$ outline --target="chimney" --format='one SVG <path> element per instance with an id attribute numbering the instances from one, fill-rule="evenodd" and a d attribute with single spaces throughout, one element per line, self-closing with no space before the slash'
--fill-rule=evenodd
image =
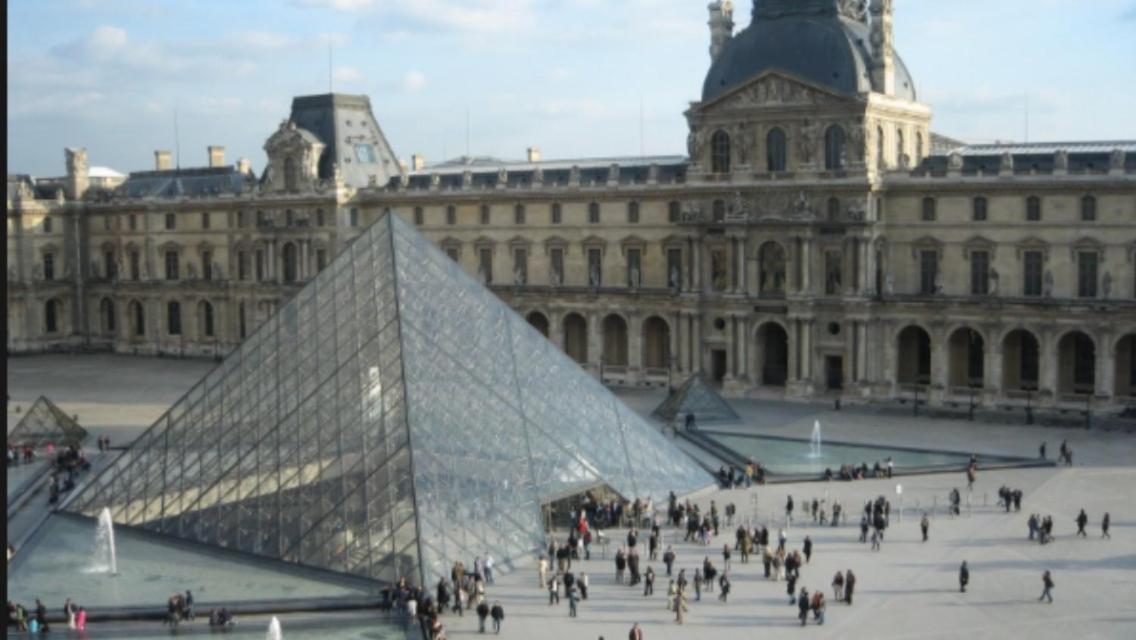
<path id="1" fill-rule="evenodd" d="M 527 161 L 531 163 L 541 162 L 541 153 L 539 147 L 527 147 Z"/>
<path id="2" fill-rule="evenodd" d="M 725 46 L 732 38 L 734 25 L 732 17 L 733 9 L 731 0 L 716 0 L 708 5 L 709 14 L 710 18 L 708 24 L 710 28 L 711 38 L 710 54 L 713 62 L 717 59 Z"/>
<path id="3" fill-rule="evenodd" d="M 411 157 L 411 171 L 419 171 L 425 168 L 426 162 L 424 156 L 420 154 L 413 154 Z"/>
<path id="4" fill-rule="evenodd" d="M 210 145 L 207 148 L 209 162 L 208 166 L 211 168 L 216 168 L 225 166 L 225 146 Z"/>
<path id="5" fill-rule="evenodd" d="M 155 170 L 160 171 L 170 170 L 172 167 L 172 153 L 168 150 L 158 150 L 154 152 L 155 160 Z"/>
<path id="6" fill-rule="evenodd" d="M 893 30 L 893 0 L 871 0 L 870 11 L 872 17 L 870 39 L 872 51 L 872 60 L 870 66 L 872 87 L 875 91 L 887 95 L 895 95 L 895 68 Z"/>
<path id="7" fill-rule="evenodd" d="M 251 164 L 248 158 L 242 157 L 238 159 L 236 166 L 238 173 L 245 175 L 251 173 Z"/>
<path id="8" fill-rule="evenodd" d="M 75 200 L 81 200 L 89 187 L 89 169 L 86 148 L 67 148 L 65 149 L 67 176 L 67 196 Z"/>

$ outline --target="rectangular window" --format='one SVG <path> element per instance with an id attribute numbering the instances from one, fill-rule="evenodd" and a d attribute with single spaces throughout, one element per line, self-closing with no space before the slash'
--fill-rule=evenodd
<path id="1" fill-rule="evenodd" d="M 321 227 L 325 226 L 325 215 L 323 209 L 317 209 L 316 216 L 316 226 Z"/>
<path id="2" fill-rule="evenodd" d="M 987 199 L 984 197 L 978 197 L 973 200 L 973 221 L 987 221 Z"/>
<path id="3" fill-rule="evenodd" d="M 1081 217 L 1082 221 L 1095 221 L 1097 217 L 1097 207 L 1096 198 L 1092 196 L 1083 196 L 1081 203 Z"/>
<path id="4" fill-rule="evenodd" d="M 51 253 L 45 253 L 43 256 L 43 271 L 44 279 L 48 281 L 54 280 L 55 271 L 54 266 L 54 255 Z"/>
<path id="5" fill-rule="evenodd" d="M 239 210 L 237 213 L 237 227 L 242 228 L 246 227 L 247 223 L 247 212 L 243 210 Z"/>
<path id="6" fill-rule="evenodd" d="M 203 212 L 201 220 L 202 228 L 207 230 L 211 228 L 211 217 L 209 212 Z"/>
<path id="7" fill-rule="evenodd" d="M 839 251 L 826 251 L 824 255 L 825 263 L 825 295 L 840 295 L 842 287 L 842 253 Z"/>
<path id="8" fill-rule="evenodd" d="M 479 213 L 480 217 L 480 225 L 490 225 L 490 206 L 482 204 L 480 207 Z"/>
<path id="9" fill-rule="evenodd" d="M 414 207 L 413 211 L 414 221 L 415 226 L 422 226 L 424 223 L 424 212 L 423 208 L 419 206 L 420 207 Z"/>
<path id="10" fill-rule="evenodd" d="M 202 257 L 202 276 L 204 280 L 211 281 L 213 272 L 212 267 L 212 251 L 203 251 L 201 255 Z"/>
<path id="11" fill-rule="evenodd" d="M 514 249 L 514 270 L 515 284 L 522 285 L 527 283 L 527 253 L 526 249 L 520 248 Z"/>
<path id="12" fill-rule="evenodd" d="M 628 223 L 635 224 L 639 222 L 640 207 L 638 202 L 633 201 L 628 203 Z"/>
<path id="13" fill-rule="evenodd" d="M 550 215 L 551 224 L 556 225 L 561 224 L 562 218 L 562 209 L 560 203 L 553 203 L 551 207 L 551 217 Z"/>
<path id="14" fill-rule="evenodd" d="M 668 221 L 671 223 L 677 223 L 680 221 L 681 213 L 681 207 L 680 203 L 676 201 L 671 201 L 668 206 Z"/>
<path id="15" fill-rule="evenodd" d="M 112 231 L 112 217 L 109 213 L 103 217 L 104 223 L 104 231 Z"/>
<path id="16" fill-rule="evenodd" d="M 563 283 L 564 279 L 564 253 L 562 248 L 552 248 L 550 251 L 551 275 L 555 281 L 549 284 L 559 285 Z"/>
<path id="17" fill-rule="evenodd" d="M 132 251 L 129 256 L 130 268 L 130 275 L 132 281 L 140 281 L 140 255 L 138 251 Z"/>
<path id="18" fill-rule="evenodd" d="M 920 252 L 920 293 L 924 295 L 931 295 L 936 293 L 936 281 L 938 273 L 938 252 L 931 250 L 925 250 Z"/>
<path id="19" fill-rule="evenodd" d="M 108 279 L 114 279 L 116 275 L 116 271 L 115 256 L 113 251 L 106 251 L 104 254 L 104 263 L 105 277 Z"/>
<path id="20" fill-rule="evenodd" d="M 137 231 L 137 222 L 136 215 L 130 214 L 128 217 L 128 227 L 130 231 Z"/>
<path id="21" fill-rule="evenodd" d="M 488 247 L 479 248 L 479 272 L 484 284 L 491 284 L 493 280 L 492 267 L 492 249 Z"/>
<path id="22" fill-rule="evenodd" d="M 627 283 L 629 287 L 634 288 L 640 287 L 642 283 L 642 279 L 641 250 L 637 248 L 627 248 Z"/>
<path id="23" fill-rule="evenodd" d="M 922 204 L 922 221 L 932 221 L 936 220 L 936 199 L 929 197 L 923 199 Z"/>
<path id="24" fill-rule="evenodd" d="M 602 250 L 597 248 L 592 248 L 587 251 L 588 259 L 588 274 L 590 286 L 597 287 L 602 286 Z"/>
<path id="25" fill-rule="evenodd" d="M 451 226 L 456 224 L 456 207 L 451 205 L 446 207 L 446 224 Z"/>
<path id="26" fill-rule="evenodd" d="M 667 249 L 667 281 L 670 288 L 677 291 L 682 289 L 682 250 L 677 248 Z"/>
<path id="27" fill-rule="evenodd" d="M 167 251 L 165 254 L 165 278 L 168 280 L 179 280 L 179 271 L 178 253 L 175 251 Z"/>
<path id="28" fill-rule="evenodd" d="M 1030 196 L 1026 202 L 1026 217 L 1027 221 L 1040 221 L 1042 216 L 1041 205 L 1041 201 L 1039 197 L 1035 196 Z"/>
<path id="29" fill-rule="evenodd" d="M 239 251 L 237 254 L 237 260 L 238 280 L 242 281 L 247 280 L 248 274 L 248 254 L 244 251 Z"/>
<path id="30" fill-rule="evenodd" d="M 972 295 L 987 295 L 989 291 L 989 253 L 985 251 L 971 251 L 971 291 Z"/>
<path id="31" fill-rule="evenodd" d="M 165 230 L 172 230 L 176 229 L 176 214 L 172 213 L 166 213 L 165 216 Z"/>
<path id="32" fill-rule="evenodd" d="M 255 277 L 257 281 L 262 281 L 265 276 L 265 256 L 263 250 L 257 250 L 255 256 Z"/>
<path id="33" fill-rule="evenodd" d="M 1097 298 L 1098 269 L 1098 253 L 1094 251 L 1078 253 L 1078 296 L 1082 298 Z"/>
<path id="34" fill-rule="evenodd" d="M 168 334 L 172 336 L 181 335 L 180 310 L 180 305 L 176 302 L 172 302 L 167 305 L 168 327 Z"/>
<path id="35" fill-rule="evenodd" d="M 45 216 L 43 223 L 43 233 L 51 233 L 53 229 L 53 219 L 49 216 Z"/>
<path id="36" fill-rule="evenodd" d="M 1043 253 L 1040 251 L 1028 251 L 1023 254 L 1023 296 L 1036 297 L 1042 295 L 1043 267 Z"/>
<path id="37" fill-rule="evenodd" d="M 524 204 L 519 204 L 515 206 L 515 225 L 524 225 L 526 212 Z"/>
<path id="38" fill-rule="evenodd" d="M 317 270 L 321 270 L 325 268 L 327 260 L 326 250 L 322 249 L 317 249 L 316 255 L 317 259 Z"/>
<path id="39" fill-rule="evenodd" d="M 359 221 L 359 212 L 357 208 L 351 208 L 349 214 L 349 222 L 351 227 L 358 227 L 360 222 Z"/>
<path id="40" fill-rule="evenodd" d="M 459 253 L 457 247 L 448 247 L 445 251 L 448 257 L 455 262 L 459 262 Z"/>

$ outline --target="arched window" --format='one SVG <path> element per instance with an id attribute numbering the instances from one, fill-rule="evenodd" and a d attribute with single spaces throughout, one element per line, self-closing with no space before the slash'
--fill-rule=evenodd
<path id="1" fill-rule="evenodd" d="M 1084 195 L 1081 201 L 1081 217 L 1082 221 L 1095 221 L 1097 213 L 1097 202 L 1095 197 L 1091 195 Z"/>
<path id="2" fill-rule="evenodd" d="M 202 332 L 202 336 L 211 338 L 215 336 L 214 319 L 214 313 L 213 306 L 207 301 L 202 301 L 200 305 L 200 313 Z"/>
<path id="3" fill-rule="evenodd" d="M 767 165 L 768 171 L 773 172 L 785 172 L 787 163 L 786 156 L 786 138 L 782 129 L 775 127 L 769 131 L 766 137 Z"/>
<path id="4" fill-rule="evenodd" d="M 936 220 L 936 200 L 931 197 L 925 197 L 922 201 L 922 221 L 932 221 Z"/>
<path id="5" fill-rule="evenodd" d="M 174 336 L 181 335 L 181 326 L 180 303 L 176 301 L 171 301 L 167 303 L 167 331 L 169 335 Z"/>
<path id="6" fill-rule="evenodd" d="M 295 244 L 291 243 L 284 244 L 282 255 L 283 261 L 284 281 L 288 283 L 296 282 L 298 278 L 298 269 L 297 250 Z"/>
<path id="7" fill-rule="evenodd" d="M 56 333 L 59 329 L 59 311 L 60 303 L 56 300 L 52 299 L 45 302 L 44 313 L 45 333 Z"/>
<path id="8" fill-rule="evenodd" d="M 639 222 L 640 207 L 638 201 L 632 201 L 628 203 L 628 223 L 634 224 Z"/>
<path id="9" fill-rule="evenodd" d="M 591 202 L 588 207 L 588 219 L 589 223 L 594 224 L 598 224 L 600 221 L 600 205 L 596 202 Z"/>
<path id="10" fill-rule="evenodd" d="M 115 332 L 116 328 L 116 316 L 114 302 L 109 298 L 103 298 L 100 304 L 100 314 L 103 324 L 103 332 L 110 334 Z"/>
<path id="11" fill-rule="evenodd" d="M 145 316 L 144 309 L 140 302 L 134 300 L 129 305 L 130 313 L 133 323 L 133 334 L 140 337 L 145 335 Z"/>
<path id="12" fill-rule="evenodd" d="M 838 220 L 840 213 L 840 202 L 838 198 L 834 197 L 830 197 L 827 201 L 826 211 L 827 215 L 827 221 L 834 222 Z"/>
<path id="13" fill-rule="evenodd" d="M 284 186 L 285 190 L 293 192 L 298 190 L 299 180 L 299 168 L 295 158 L 289 157 L 284 160 Z"/>
<path id="14" fill-rule="evenodd" d="M 845 144 L 845 133 L 842 127 L 838 125 L 833 125 L 828 128 L 825 133 L 825 166 L 826 170 L 838 170 L 843 168 L 843 163 Z"/>
<path id="15" fill-rule="evenodd" d="M 718 129 L 713 135 L 711 139 L 711 168 L 713 173 L 730 173 L 730 139 L 728 134 L 724 131 Z"/>
<path id="16" fill-rule="evenodd" d="M 628 362 L 628 333 L 626 321 L 619 315 L 611 314 L 603 321 L 603 349 L 604 363 L 609 366 L 626 366 Z"/>

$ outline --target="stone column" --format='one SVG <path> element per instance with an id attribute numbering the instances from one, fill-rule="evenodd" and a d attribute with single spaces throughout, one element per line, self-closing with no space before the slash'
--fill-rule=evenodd
<path id="1" fill-rule="evenodd" d="M 812 239 L 808 237 L 803 237 L 801 247 L 801 280 L 799 290 L 800 293 L 807 294 L 811 291 L 811 276 L 812 252 Z"/>
<path id="2" fill-rule="evenodd" d="M 564 343 L 563 312 L 556 311 L 549 309 L 549 338 L 561 352 L 564 352 Z"/>
<path id="3" fill-rule="evenodd" d="M 801 328 L 801 343 L 802 347 L 801 351 L 802 363 L 802 379 L 810 383 L 813 378 L 812 363 L 813 365 L 812 348 L 812 320 L 803 320 Z"/>
<path id="4" fill-rule="evenodd" d="M 639 377 L 645 376 L 642 354 L 643 341 L 642 322 L 642 318 L 635 314 L 629 314 L 628 321 L 628 367 L 630 371 L 638 372 Z"/>
<path id="5" fill-rule="evenodd" d="M 275 240 L 271 240 L 266 243 L 267 247 L 266 256 L 266 266 L 265 264 L 266 278 L 269 280 L 274 280 L 277 272 L 275 250 Z"/>
<path id="6" fill-rule="evenodd" d="M 931 349 L 931 377 L 930 384 L 932 388 L 928 391 L 929 398 L 941 401 L 943 397 L 949 394 L 950 387 L 949 372 L 949 346 L 946 338 L 942 331 L 935 331 L 931 338 L 932 342 Z M 936 397 L 935 386 L 942 387 Z"/>
<path id="7" fill-rule="evenodd" d="M 588 366 L 595 369 L 598 373 L 603 353 L 602 318 L 595 312 L 591 312 L 587 314 L 589 326 L 588 337 Z"/>
<path id="8" fill-rule="evenodd" d="M 701 314 L 696 314 L 693 318 L 693 325 L 694 329 L 692 339 L 692 356 L 693 360 L 692 367 L 693 371 L 701 371 L 704 369 L 703 362 L 702 335 L 703 337 L 702 327 L 703 319 Z"/>
<path id="9" fill-rule="evenodd" d="M 1003 348 L 997 337 L 1000 332 L 996 329 L 991 329 L 986 332 L 984 355 L 984 394 L 992 401 L 1002 396 L 1003 366 Z"/>
<path id="10" fill-rule="evenodd" d="M 1046 329 L 1038 336 L 1039 344 L 1039 390 L 1046 390 L 1050 392 L 1055 402 L 1059 394 L 1057 387 L 1058 381 L 1058 366 L 1059 356 L 1055 337 L 1052 329 Z"/>
<path id="11" fill-rule="evenodd" d="M 300 282 L 304 282 L 308 279 L 308 275 L 310 270 L 309 259 L 309 253 L 310 240 L 300 240 L 300 253 L 298 273 L 299 279 Z"/>
<path id="12" fill-rule="evenodd" d="M 881 327 L 882 353 L 881 371 L 879 373 L 878 378 L 890 386 L 890 394 L 893 398 L 898 395 L 898 337 L 894 332 L 892 324 L 888 323 Z"/>
<path id="13" fill-rule="evenodd" d="M 1115 360 L 1116 351 L 1113 344 L 1114 337 L 1111 332 L 1105 331 L 1097 338 L 1095 384 L 1095 396 L 1113 398 L 1115 390 L 1115 373 L 1116 369 Z"/>
<path id="14" fill-rule="evenodd" d="M 704 293 L 703 287 L 702 260 L 702 252 L 701 239 L 695 239 L 693 243 L 692 263 L 691 274 L 693 279 L 692 286 L 693 291 L 699 294 Z"/>
<path id="15" fill-rule="evenodd" d="M 672 367 L 673 374 L 677 376 L 682 369 L 681 352 L 681 344 L 680 335 L 682 328 L 681 314 L 675 311 L 669 334 L 670 342 L 669 349 L 670 360 L 666 363 L 668 367 Z"/>
<path id="16" fill-rule="evenodd" d="M 730 334 L 729 365 L 728 369 L 731 373 L 732 377 L 736 378 L 739 373 L 739 357 L 738 320 L 736 316 L 730 315 Z"/>

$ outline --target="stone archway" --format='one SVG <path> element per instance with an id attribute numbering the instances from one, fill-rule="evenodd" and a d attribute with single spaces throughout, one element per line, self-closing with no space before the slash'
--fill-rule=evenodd
<path id="1" fill-rule="evenodd" d="M 931 381 L 931 340 L 927 331 L 915 325 L 911 325 L 902 330 L 898 336 L 897 382 L 902 385 L 929 385 Z"/>
<path id="2" fill-rule="evenodd" d="M 775 322 L 766 322 L 758 327 L 756 334 L 756 343 L 758 345 L 760 380 L 763 386 L 785 387 L 788 377 L 789 363 L 789 344 L 787 332 L 781 325 Z"/>
<path id="3" fill-rule="evenodd" d="M 1002 384 L 1004 392 L 1017 391 L 1035 391 L 1039 388 L 1040 378 L 1040 351 L 1039 342 L 1035 335 L 1026 329 L 1015 329 L 1005 336 L 1002 343 L 1003 361 L 1003 377 Z"/>
<path id="4" fill-rule="evenodd" d="M 588 361 L 588 335 L 587 322 L 584 317 L 576 313 L 570 313 L 565 316 L 563 321 L 564 347 L 565 353 L 578 363 L 585 365 Z"/>
<path id="5" fill-rule="evenodd" d="M 670 369 L 670 329 L 666 321 L 657 316 L 652 316 L 643 323 L 643 368 L 648 369 Z"/>
<path id="6" fill-rule="evenodd" d="M 1066 333 L 1058 342 L 1058 393 L 1068 395 L 1090 395 L 1095 391 L 1096 377 L 1096 345 L 1092 338 L 1081 331 L 1076 330 Z"/>
<path id="7" fill-rule="evenodd" d="M 948 342 L 949 388 L 968 388 L 981 389 L 985 384 L 984 372 L 985 362 L 985 341 L 982 335 L 970 327 L 962 327 L 952 333 Z"/>
<path id="8" fill-rule="evenodd" d="M 548 318 L 542 313 L 538 311 L 533 311 L 526 315 L 526 320 L 529 324 L 546 338 L 548 338 L 550 334 L 550 326 Z"/>
<path id="9" fill-rule="evenodd" d="M 1115 384 L 1114 395 L 1118 398 L 1126 398 L 1136 400 L 1136 332 L 1123 337 L 1117 342 L 1115 354 Z"/>

